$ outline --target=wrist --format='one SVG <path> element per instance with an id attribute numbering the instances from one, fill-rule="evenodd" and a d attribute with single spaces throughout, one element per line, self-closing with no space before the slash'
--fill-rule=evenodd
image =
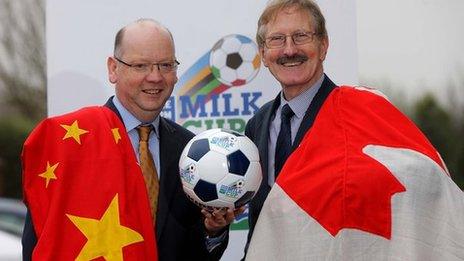
<path id="1" fill-rule="evenodd" d="M 210 238 L 218 237 L 224 233 L 228 228 L 228 226 L 223 227 L 218 229 L 205 228 L 205 232 L 207 237 Z"/>

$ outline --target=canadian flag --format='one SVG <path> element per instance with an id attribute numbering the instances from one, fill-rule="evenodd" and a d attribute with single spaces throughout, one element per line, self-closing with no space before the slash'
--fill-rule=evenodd
<path id="1" fill-rule="evenodd" d="M 371 89 L 346 87 L 336 88 L 327 98 L 312 127 L 299 146 L 288 159 L 264 204 L 254 231 L 247 255 L 247 260 L 464 260 L 464 194 L 451 179 L 439 154 L 416 126 L 384 97 Z"/>

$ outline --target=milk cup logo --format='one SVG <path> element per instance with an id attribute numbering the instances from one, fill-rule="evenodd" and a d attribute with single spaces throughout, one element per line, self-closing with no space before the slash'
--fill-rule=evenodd
<path id="1" fill-rule="evenodd" d="M 162 115 L 175 121 L 187 128 L 193 128 L 197 131 L 214 128 L 224 128 L 243 133 L 247 117 L 251 117 L 259 108 L 258 102 L 263 93 L 259 91 L 251 92 L 247 85 L 258 75 L 261 64 L 258 47 L 250 38 L 237 34 L 232 34 L 219 39 L 208 52 L 204 54 L 195 62 L 180 76 L 173 93 L 163 109 Z M 232 92 L 231 88 L 239 88 Z"/>
<path id="2" fill-rule="evenodd" d="M 232 148 L 233 148 L 237 140 L 235 136 L 224 136 L 220 137 L 213 137 L 210 142 L 211 145 L 215 145 L 219 147 L 229 151 L 231 147 Z"/>

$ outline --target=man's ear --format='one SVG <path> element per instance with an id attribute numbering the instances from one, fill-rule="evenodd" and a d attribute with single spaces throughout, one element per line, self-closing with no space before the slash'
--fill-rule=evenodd
<path id="1" fill-rule="evenodd" d="M 114 84 L 117 82 L 117 75 L 116 71 L 117 67 L 117 61 L 112 57 L 108 57 L 107 61 L 108 77 L 110 82 Z"/>
<path id="2" fill-rule="evenodd" d="M 264 51 L 265 53 L 264 47 L 260 47 L 259 50 L 259 54 L 260 52 L 261 59 L 264 65 L 264 66 L 268 67 L 268 63 L 266 57 L 265 59 Z"/>
<path id="3" fill-rule="evenodd" d="M 329 40 L 327 35 L 320 40 L 321 48 L 319 58 L 322 61 L 324 61 L 326 57 L 329 45 Z"/>

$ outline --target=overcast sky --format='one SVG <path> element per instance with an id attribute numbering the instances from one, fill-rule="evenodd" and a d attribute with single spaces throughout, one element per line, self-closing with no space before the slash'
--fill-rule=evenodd
<path id="1" fill-rule="evenodd" d="M 381 88 L 389 85 L 396 91 L 403 87 L 405 97 L 410 100 L 422 94 L 424 90 L 432 90 L 441 96 L 442 102 L 446 100 L 445 89 L 451 82 L 455 85 L 459 93 L 461 102 L 464 102 L 464 40 L 464 0 L 357 0 L 359 63 L 359 74 L 361 84 L 375 84 Z"/>

